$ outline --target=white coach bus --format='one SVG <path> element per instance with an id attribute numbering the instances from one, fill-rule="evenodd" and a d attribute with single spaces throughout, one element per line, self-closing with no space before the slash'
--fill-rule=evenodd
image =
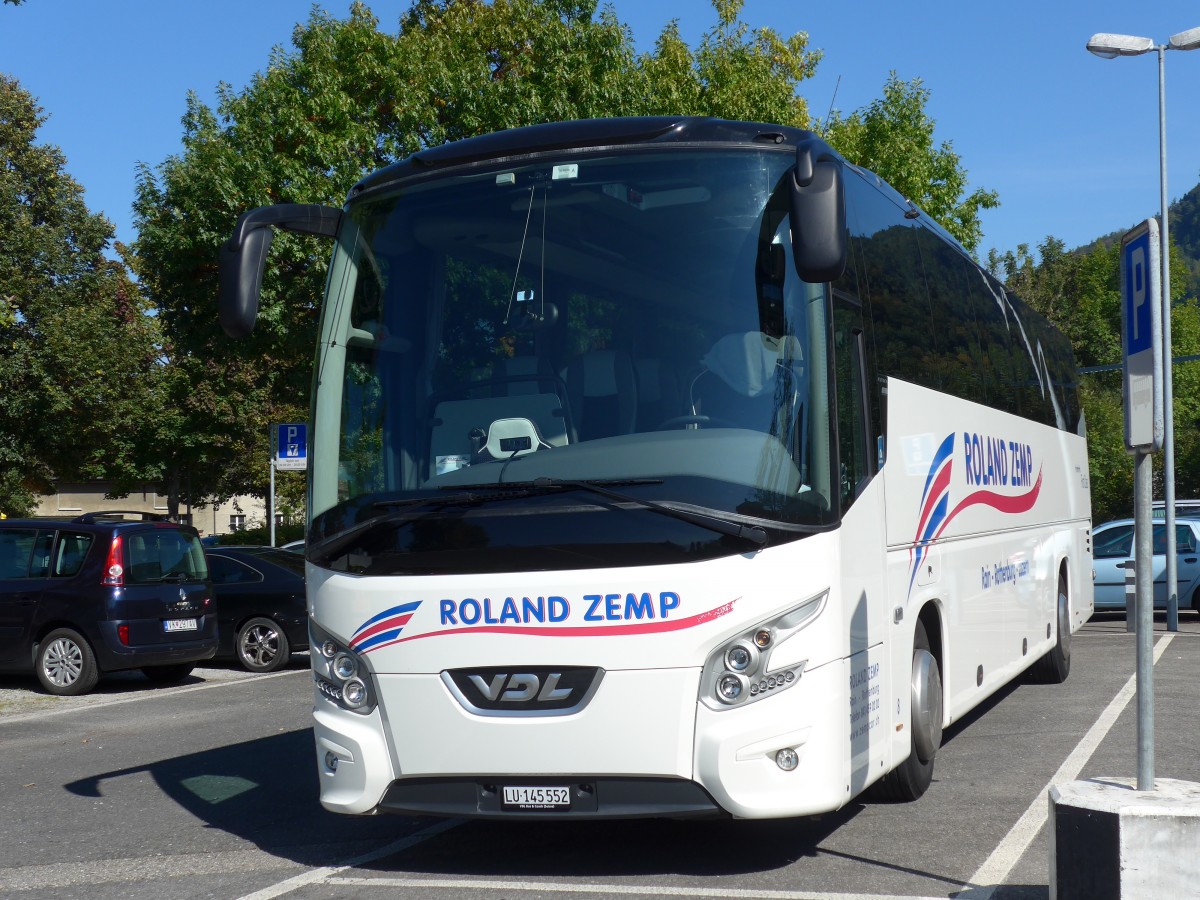
<path id="1" fill-rule="evenodd" d="M 1071 350 L 1063 337 L 974 263 L 943 230 L 871 173 L 848 164 L 810 132 L 701 118 L 589 120 L 516 129 L 425 150 L 360 182 L 343 207 L 267 206 L 244 214 L 222 252 L 222 326 L 234 337 L 252 329 L 273 227 L 326 235 L 335 240 L 315 362 L 307 564 L 320 799 L 328 810 L 503 818 L 681 816 L 785 817 L 836 810 L 869 786 L 886 799 L 915 799 L 928 788 L 943 729 L 1028 668 L 1052 682 L 1068 676 L 1071 633 L 1092 614 L 1089 474 Z"/>

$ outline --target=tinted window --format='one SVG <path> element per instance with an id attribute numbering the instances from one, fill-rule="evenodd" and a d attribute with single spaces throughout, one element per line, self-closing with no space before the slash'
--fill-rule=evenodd
<path id="1" fill-rule="evenodd" d="M 943 391 L 961 398 L 983 403 L 992 402 L 985 355 L 981 346 L 978 318 L 983 313 L 982 300 L 975 292 L 972 276 L 974 268 L 958 249 L 928 229 L 919 228 L 917 234 L 927 284 L 937 350 L 933 375 Z"/>
<path id="2" fill-rule="evenodd" d="M 1116 526 L 1096 534 L 1095 539 L 1095 557 L 1100 558 L 1130 558 L 1133 535 L 1133 524 Z"/>
<path id="3" fill-rule="evenodd" d="M 30 564 L 38 532 L 34 529 L 13 529 L 0 531 L 0 578 L 7 579 L 27 578 L 30 574 Z"/>
<path id="4" fill-rule="evenodd" d="M 51 553 L 54 537 L 53 531 L 39 531 L 35 544 L 30 569 L 30 577 L 45 577 L 49 574 Z"/>
<path id="5" fill-rule="evenodd" d="M 871 476 L 867 428 L 866 398 L 863 391 L 864 377 L 860 350 L 863 332 L 861 308 L 839 296 L 834 308 L 834 352 L 837 405 L 840 497 L 843 511 L 851 505 L 862 487 Z"/>
<path id="6" fill-rule="evenodd" d="M 208 560 L 212 581 L 216 584 L 225 584 L 255 582 L 263 580 L 259 572 L 240 562 L 224 556 L 216 555 L 209 555 Z"/>
<path id="7" fill-rule="evenodd" d="M 879 372 L 913 383 L 940 389 L 940 380 L 930 374 L 936 370 L 935 324 L 930 308 L 916 235 L 912 223 L 904 218 L 904 212 L 885 196 L 866 183 L 855 172 L 848 172 L 846 182 L 849 223 L 857 246 L 858 288 L 868 307 L 873 326 L 873 349 Z"/>
<path id="8" fill-rule="evenodd" d="M 58 545 L 54 560 L 53 573 L 54 577 L 71 577 L 78 574 L 91 547 L 94 539 L 94 535 L 78 533 L 65 532 L 60 534 Z"/>
<path id="9" fill-rule="evenodd" d="M 127 581 L 132 584 L 157 582 L 167 577 L 192 581 L 208 579 L 208 568 L 198 535 L 168 527 L 123 534 L 128 563 Z"/>
<path id="10" fill-rule="evenodd" d="M 1186 525 L 1176 525 L 1176 547 L 1178 553 L 1192 553 L 1196 551 L 1197 546 L 1194 533 L 1190 527 Z"/>
<path id="11" fill-rule="evenodd" d="M 302 555 L 279 549 L 266 549 L 257 554 L 258 558 L 287 570 L 301 577 L 305 576 L 305 561 Z"/>

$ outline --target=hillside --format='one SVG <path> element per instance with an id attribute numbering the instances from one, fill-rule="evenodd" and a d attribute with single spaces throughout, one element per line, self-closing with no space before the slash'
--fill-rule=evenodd
<path id="1" fill-rule="evenodd" d="M 1194 299 L 1200 297 L 1200 184 L 1169 205 L 1169 237 L 1185 258 L 1189 277 L 1184 296 Z M 1136 223 L 1131 223 L 1128 227 L 1105 235 L 1078 249 L 1079 252 L 1087 252 L 1099 246 L 1108 246 L 1117 241 Z M 1183 298 L 1173 298 L 1177 301 Z"/>

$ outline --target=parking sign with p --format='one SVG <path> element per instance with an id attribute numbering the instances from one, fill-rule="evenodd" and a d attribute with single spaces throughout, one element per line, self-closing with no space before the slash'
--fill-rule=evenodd
<path id="1" fill-rule="evenodd" d="M 1124 382 L 1125 440 L 1130 451 L 1152 452 L 1162 448 L 1164 436 L 1163 390 L 1161 336 L 1162 331 L 1161 266 L 1158 221 L 1150 218 L 1127 233 L 1122 240 L 1120 264 Z"/>

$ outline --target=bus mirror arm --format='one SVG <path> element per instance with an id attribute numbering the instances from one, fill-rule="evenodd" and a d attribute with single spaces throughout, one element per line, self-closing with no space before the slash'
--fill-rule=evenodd
<path id="1" fill-rule="evenodd" d="M 793 255 L 797 274 L 806 282 L 819 283 L 837 280 L 845 270 L 848 243 L 844 186 L 843 161 L 829 145 L 815 137 L 799 143 L 791 187 L 791 204 Z"/>
<path id="2" fill-rule="evenodd" d="M 341 219 L 341 209 L 313 204 L 279 204 L 250 210 L 239 217 L 231 237 L 219 250 L 219 316 L 221 325 L 226 334 L 234 338 L 246 337 L 253 330 L 257 316 L 263 270 L 275 227 L 295 232 L 334 238 Z"/>

